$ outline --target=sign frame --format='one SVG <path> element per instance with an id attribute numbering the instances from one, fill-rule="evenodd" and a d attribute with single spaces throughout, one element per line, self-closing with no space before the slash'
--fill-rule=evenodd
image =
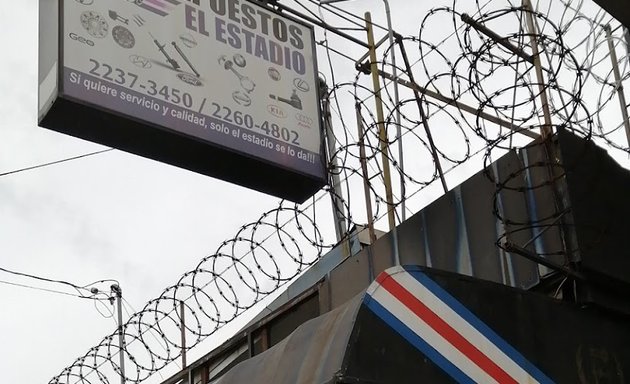
<path id="1" fill-rule="evenodd" d="M 66 2 L 79 0 L 39 0 L 39 88 L 38 121 L 40 126 L 59 132 L 101 144 L 226 181 L 301 204 L 328 183 L 325 137 L 316 53 L 316 46 L 313 26 L 282 13 L 262 3 L 248 0 L 240 0 L 241 3 L 253 4 L 276 16 L 286 19 L 308 30 L 309 34 L 303 38 L 311 40 L 314 77 L 313 86 L 317 101 L 317 114 L 314 129 L 319 130 L 318 145 L 319 157 L 314 163 L 317 168 L 317 175 L 311 174 L 270 159 L 264 159 L 215 142 L 191 135 L 171 127 L 150 122 L 67 94 L 64 88 L 65 34 L 64 11 Z"/>

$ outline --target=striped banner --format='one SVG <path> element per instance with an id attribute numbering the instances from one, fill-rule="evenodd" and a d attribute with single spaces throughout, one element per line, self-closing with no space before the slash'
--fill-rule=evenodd
<path id="1" fill-rule="evenodd" d="M 555 383 L 440 286 L 419 270 L 407 270 L 402 267 L 393 267 L 382 273 L 368 289 L 364 301 L 367 307 L 398 333 L 440 367 L 459 383 L 531 383 L 551 384 Z"/>
<path id="2" fill-rule="evenodd" d="M 154 13 L 161 16 L 167 16 L 171 12 L 173 8 L 181 3 L 179 0 L 142 0 L 139 2 L 137 2 L 138 6 Z"/>

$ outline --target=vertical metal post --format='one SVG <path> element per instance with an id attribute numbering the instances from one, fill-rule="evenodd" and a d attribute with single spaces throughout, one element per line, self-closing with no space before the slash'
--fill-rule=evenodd
<path id="1" fill-rule="evenodd" d="M 206 364 L 202 366 L 201 375 L 201 382 L 204 383 L 209 383 L 210 381 L 209 372 L 209 368 L 207 364 Z"/>
<path id="2" fill-rule="evenodd" d="M 334 134 L 332 126 L 330 107 L 330 103 L 328 95 L 328 88 L 324 81 L 320 79 L 320 86 L 322 109 L 327 146 L 327 159 L 329 163 L 332 163 L 333 171 L 331 175 L 332 187 L 333 191 L 331 196 L 333 207 L 333 214 L 335 221 L 335 226 L 337 241 L 341 241 L 347 234 L 347 229 L 345 223 L 345 219 L 341 213 L 344 212 L 341 199 L 342 193 L 340 185 L 341 184 L 339 176 L 337 172 L 338 168 L 337 159 L 333 157 L 336 150 L 334 139 Z"/>
<path id="3" fill-rule="evenodd" d="M 261 336 L 261 351 L 263 352 L 269 349 L 269 334 L 267 326 L 264 326 L 261 331 L 260 338 Z"/>
<path id="4" fill-rule="evenodd" d="M 122 311 L 122 289 L 116 284 L 111 285 L 111 290 L 114 294 L 117 302 L 118 322 L 119 351 L 120 379 L 121 384 L 125 384 L 126 380 L 125 370 L 124 363 L 124 341 L 123 334 Z"/>
<path id="5" fill-rule="evenodd" d="M 628 143 L 630 147 L 630 124 L 628 116 L 627 106 L 623 88 L 621 76 L 618 64 L 618 60 L 612 34 L 611 27 L 607 23 L 604 27 L 608 43 L 615 81 L 615 88 L 616 88 L 620 105 L 622 117 Z"/>
<path id="6" fill-rule="evenodd" d="M 358 102 L 355 104 L 358 134 L 358 140 L 360 159 L 364 189 L 365 200 L 370 244 L 374 243 L 376 240 L 376 236 L 374 228 L 372 204 L 371 200 L 370 191 L 368 180 L 369 180 L 368 173 L 364 140 L 364 132 L 361 111 L 361 106 Z"/>
<path id="7" fill-rule="evenodd" d="M 393 83 L 394 91 L 394 102 L 396 106 L 395 114 L 396 128 L 396 135 L 398 142 L 398 153 L 399 157 L 398 162 L 402 173 L 404 173 L 403 141 L 401 126 L 401 115 L 399 107 L 398 109 L 399 99 L 399 93 L 398 82 L 394 81 Z M 396 55 L 394 41 L 394 33 L 392 25 L 390 8 L 388 0 L 383 0 L 385 7 L 388 30 L 388 37 L 392 58 L 391 56 L 392 68 L 392 74 L 395 79 L 398 78 L 396 62 Z M 406 201 L 405 197 L 406 193 L 406 188 L 404 179 L 401 175 L 400 189 L 401 201 L 401 221 L 405 221 L 406 217 Z"/>
<path id="8" fill-rule="evenodd" d="M 543 140 L 551 136 L 553 133 L 548 97 L 545 87 L 545 81 L 541 64 L 539 48 L 535 36 L 537 33 L 532 15 L 533 9 L 530 0 L 523 0 L 523 4 L 526 10 L 526 17 L 528 29 L 530 33 L 530 42 L 532 49 L 532 53 L 541 101 L 543 112 L 544 124 L 541 130 L 541 133 Z"/>
<path id="9" fill-rule="evenodd" d="M 185 318 L 185 305 L 183 300 L 181 301 L 180 302 L 180 317 L 181 325 L 180 323 L 181 339 L 181 346 L 182 350 L 181 354 L 182 360 L 182 370 L 186 368 L 187 366 L 186 355 L 186 351 Z"/>
<path id="10" fill-rule="evenodd" d="M 542 67 L 540 59 L 540 52 L 536 38 L 538 31 L 532 14 L 534 11 L 530 0 L 523 0 L 523 7 L 525 10 L 525 17 L 530 35 L 530 41 L 532 48 L 532 55 L 538 83 L 543 112 L 544 124 L 541 130 L 541 134 L 545 151 L 547 164 L 547 170 L 550 183 L 551 192 L 553 196 L 556 208 L 556 213 L 564 212 L 567 208 L 571 207 L 570 199 L 565 189 L 566 183 L 559 182 L 561 174 L 556 166 L 559 162 L 556 155 L 556 149 L 551 139 L 553 134 L 553 129 L 549 104 Z M 570 251 L 579 249 L 574 230 L 573 216 L 568 213 L 560 216 L 561 229 L 560 234 L 567 256 L 569 264 L 569 268 L 573 268 L 574 263 L 580 260 L 579 251 Z"/>
<path id="11" fill-rule="evenodd" d="M 391 180 L 389 159 L 387 155 L 388 147 L 388 136 L 384 121 L 383 104 L 382 106 L 381 90 L 376 52 L 376 49 L 370 12 L 365 12 L 365 18 L 367 30 L 372 79 L 375 96 L 377 123 L 379 130 L 379 137 L 384 179 L 385 186 L 389 229 L 392 230 L 396 227 Z"/>
<path id="12" fill-rule="evenodd" d="M 394 79 L 398 79 L 396 62 L 396 58 L 394 42 L 394 32 L 391 19 L 391 12 L 388 0 L 383 0 L 385 8 L 386 18 L 388 30 L 388 40 L 391 51 L 392 75 Z M 398 141 L 398 151 L 399 159 L 398 163 L 402 172 L 404 172 L 403 141 L 403 138 L 401 130 L 401 116 L 400 109 L 396 108 L 395 114 L 396 128 L 396 137 Z M 401 177 L 400 187 L 401 189 L 401 220 L 405 222 L 406 216 L 406 202 L 405 198 L 406 192 L 406 187 L 404 182 L 404 178 Z M 394 80 L 393 82 L 394 92 L 394 102 L 396 106 L 399 104 L 399 93 L 398 82 Z M 346 0 L 320 0 L 320 4 L 331 4 L 344 1 Z"/>
<path id="13" fill-rule="evenodd" d="M 247 332 L 247 336 L 248 354 L 249 358 L 254 357 L 255 353 L 254 352 L 254 345 L 255 341 L 251 331 L 249 331 Z"/>

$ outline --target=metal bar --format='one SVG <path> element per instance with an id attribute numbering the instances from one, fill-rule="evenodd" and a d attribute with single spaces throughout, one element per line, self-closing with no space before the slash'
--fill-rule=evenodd
<path id="1" fill-rule="evenodd" d="M 376 49 L 377 48 L 380 47 L 384 42 L 388 40 L 389 36 L 389 34 L 384 36 L 375 44 Z M 358 63 L 360 63 L 364 61 L 369 58 L 370 53 L 369 49 L 366 53 L 357 60 L 355 61 Z"/>
<path id="2" fill-rule="evenodd" d="M 392 57 L 392 73 L 395 79 L 398 77 L 397 72 L 395 47 L 394 42 L 394 37 L 396 37 L 397 42 L 401 43 L 401 35 L 395 33 L 392 26 L 390 6 L 388 0 L 383 0 L 385 7 L 386 17 L 387 21 L 388 33 L 375 44 L 375 48 L 380 47 L 385 41 L 389 41 Z M 396 130 L 396 136 L 398 143 L 398 163 L 402 172 L 404 173 L 403 139 L 401 128 L 401 114 L 399 108 L 396 108 L 395 112 Z M 400 183 L 401 207 L 401 221 L 405 221 L 406 217 L 406 202 L 405 198 L 406 192 L 406 186 L 403 178 L 401 176 Z M 399 103 L 399 94 L 398 83 L 394 81 L 394 103 L 396 107 Z M 369 50 L 356 61 L 360 63 L 367 59 L 370 54 Z M 325 5 L 324 0 L 320 2 Z M 343 0 L 332 0 L 335 1 L 345 1 Z"/>
<path id="3" fill-rule="evenodd" d="M 398 162 L 401 172 L 400 182 L 401 210 L 401 222 L 406 220 L 406 187 L 404 177 L 404 167 L 403 144 L 403 139 L 401 127 L 401 113 L 398 105 L 400 101 L 398 83 L 394 81 L 394 101 L 395 107 L 396 135 L 398 143 Z M 388 38 L 391 52 L 392 72 L 394 79 L 398 77 L 396 61 L 396 47 L 394 44 L 394 33 L 392 25 L 390 6 L 388 0 L 383 0 L 385 7 L 388 30 Z M 402 46 L 402 39 L 397 39 L 398 43 Z M 400 262 L 397 258 L 396 265 L 400 265 Z M 398 255 L 398 251 L 396 250 L 394 255 Z"/>
<path id="4" fill-rule="evenodd" d="M 261 329 L 261 335 L 260 333 L 261 341 L 261 351 L 263 352 L 270 348 L 269 341 L 269 336 L 268 329 L 266 326 Z"/>
<path id="5" fill-rule="evenodd" d="M 525 17 L 530 35 L 530 40 L 534 57 L 534 62 L 542 106 L 543 112 L 544 124 L 541 130 L 547 163 L 547 170 L 549 177 L 549 183 L 554 200 L 557 212 L 563 212 L 571 207 L 570 199 L 565 189 L 567 183 L 560 182 L 562 175 L 559 171 L 557 165 L 561 165 L 558 159 L 557 151 L 551 139 L 553 132 L 551 117 L 547 92 L 545 88 L 545 81 L 541 64 L 539 47 L 535 37 L 538 33 L 532 14 L 534 11 L 530 0 L 523 0 L 523 8 L 525 11 Z M 579 248 L 574 230 L 573 216 L 568 214 L 566 215 L 561 215 L 561 238 L 567 254 L 574 262 L 578 261 L 579 255 L 571 251 Z"/>
<path id="6" fill-rule="evenodd" d="M 123 334 L 122 311 L 122 291 L 120 287 L 116 284 L 111 286 L 111 291 L 115 293 L 117 303 L 118 321 L 118 328 L 119 350 L 120 378 L 121 384 L 125 384 L 126 380 L 125 368 L 124 363 L 124 341 Z"/>
<path id="7" fill-rule="evenodd" d="M 389 159 L 387 155 L 388 145 L 388 137 L 386 128 L 384 122 L 384 116 L 382 103 L 380 82 L 378 74 L 378 66 L 376 54 L 376 48 L 374 44 L 374 37 L 370 11 L 366 12 L 365 17 L 368 39 L 368 44 L 370 52 L 370 57 L 372 77 L 375 98 L 377 118 L 377 123 L 379 130 L 379 137 L 385 187 L 386 194 L 387 210 L 389 225 L 389 229 L 392 230 L 396 227 L 391 180 Z"/>
<path id="8" fill-rule="evenodd" d="M 563 216 L 567 214 L 570 210 L 565 210 L 549 224 L 542 230 L 527 241 L 523 246 L 523 247 L 527 247 L 528 246 L 538 239 L 538 238 L 544 234 L 557 223 L 561 220 Z"/>
<path id="9" fill-rule="evenodd" d="M 332 163 L 333 171 L 331 175 L 332 190 L 330 194 L 331 196 L 333 211 L 333 215 L 335 219 L 335 229 L 338 242 L 342 241 L 347 235 L 347 228 L 345 223 L 345 219 L 342 214 L 344 210 L 343 204 L 341 200 L 342 192 L 340 187 L 341 183 L 338 172 L 338 166 L 337 159 L 333 157 L 336 150 L 332 125 L 330 107 L 330 101 L 328 95 L 328 88 L 324 81 L 320 81 L 320 86 L 322 97 L 322 110 L 326 134 L 328 162 Z M 346 252 L 345 256 L 349 256 L 349 250 L 344 249 Z"/>
<path id="10" fill-rule="evenodd" d="M 549 108 L 549 103 L 547 93 L 545 87 L 545 81 L 542 66 L 540 60 L 539 48 L 535 38 L 536 30 L 532 14 L 533 9 L 529 0 L 523 0 L 523 4 L 525 8 L 526 20 L 530 34 L 530 43 L 532 47 L 533 58 L 540 96 L 542 105 L 544 122 L 541 132 L 543 139 L 545 139 L 553 134 L 550 109 Z"/>
<path id="11" fill-rule="evenodd" d="M 615 81 L 615 87 L 617 91 L 618 96 L 624 125 L 628 144 L 630 147 L 630 122 L 628 116 L 627 106 L 623 88 L 621 76 L 618 64 L 618 59 L 617 57 L 612 35 L 612 32 L 609 24 L 606 24 L 604 27 L 608 43 Z"/>
<path id="12" fill-rule="evenodd" d="M 494 41 L 531 64 L 534 64 L 534 58 L 530 55 L 526 54 L 524 51 L 513 45 L 509 42 L 506 38 L 499 35 L 485 26 L 477 22 L 473 19 L 467 14 L 463 13 L 461 16 L 461 20 L 468 24 L 475 29 L 489 37 Z"/>
<path id="13" fill-rule="evenodd" d="M 249 330 L 251 331 L 247 331 L 247 339 L 248 353 L 248 357 L 250 358 L 254 357 L 254 339 L 252 334 L 253 330 Z"/>
<path id="14" fill-rule="evenodd" d="M 209 383 L 210 379 L 209 374 L 209 367 L 206 365 L 204 365 L 201 370 L 201 377 L 202 383 Z"/>
<path id="15" fill-rule="evenodd" d="M 587 278 L 582 274 L 578 272 L 560 265 L 556 264 L 545 258 L 531 252 L 510 242 L 505 242 L 504 246 L 507 252 L 519 255 L 536 263 L 544 266 L 553 270 L 560 272 L 577 280 L 583 281 L 587 281 Z"/>
<path id="16" fill-rule="evenodd" d="M 534 139 L 540 139 L 541 136 L 522 127 L 517 126 L 507 121 L 491 115 L 476 108 L 470 106 L 423 87 L 415 83 L 401 79 L 396 79 L 390 73 L 378 70 L 379 75 L 386 79 L 398 82 L 401 85 L 444 103 L 447 105 L 451 105 L 469 113 L 484 119 L 500 126 Z"/>
<path id="17" fill-rule="evenodd" d="M 508 252 L 524 257 L 536 263 L 540 264 L 574 279 L 577 281 L 598 286 L 618 295 L 626 295 L 630 294 L 630 284 L 607 275 L 588 270 L 586 274 L 554 263 L 545 258 L 531 252 L 510 242 L 505 242 L 504 246 Z"/>
<path id="18" fill-rule="evenodd" d="M 185 306 L 184 301 L 180 301 L 180 318 L 181 324 L 180 322 L 181 340 L 181 345 L 182 353 L 181 351 L 182 363 L 182 369 L 185 369 L 187 366 L 186 355 L 186 351 L 185 318 Z"/>
<path id="19" fill-rule="evenodd" d="M 364 134 L 361 110 L 361 105 L 358 103 L 355 104 L 358 134 L 358 143 L 364 190 L 369 235 L 370 241 L 370 245 L 376 241 L 376 236 L 374 228 L 372 204 L 371 200 L 366 159 L 366 155 L 364 139 Z"/>
<path id="20" fill-rule="evenodd" d="M 431 153 L 437 169 L 439 177 L 445 193 L 448 193 L 448 189 L 436 147 L 428 124 L 428 120 L 418 91 L 414 90 L 414 95 L 419 111 L 422 123 L 430 145 Z M 411 82 L 415 83 L 413 73 L 404 45 L 401 44 L 400 46 L 407 73 Z"/>
<path id="21" fill-rule="evenodd" d="M 311 17 L 298 11 L 285 6 L 279 2 L 274 2 L 274 6 L 280 10 L 290 13 L 308 22 L 318 26 L 338 35 L 354 43 L 369 49 L 369 45 L 362 41 L 349 35 L 326 23 Z"/>

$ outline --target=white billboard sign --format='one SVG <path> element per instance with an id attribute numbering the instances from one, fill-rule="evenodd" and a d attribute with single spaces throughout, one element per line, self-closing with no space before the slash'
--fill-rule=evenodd
<path id="1" fill-rule="evenodd" d="M 134 119 L 147 122 L 190 137 L 320 179 L 324 178 L 316 61 L 312 28 L 274 12 L 268 8 L 243 0 L 63 0 L 63 43 L 61 81 L 63 95 Z"/>

